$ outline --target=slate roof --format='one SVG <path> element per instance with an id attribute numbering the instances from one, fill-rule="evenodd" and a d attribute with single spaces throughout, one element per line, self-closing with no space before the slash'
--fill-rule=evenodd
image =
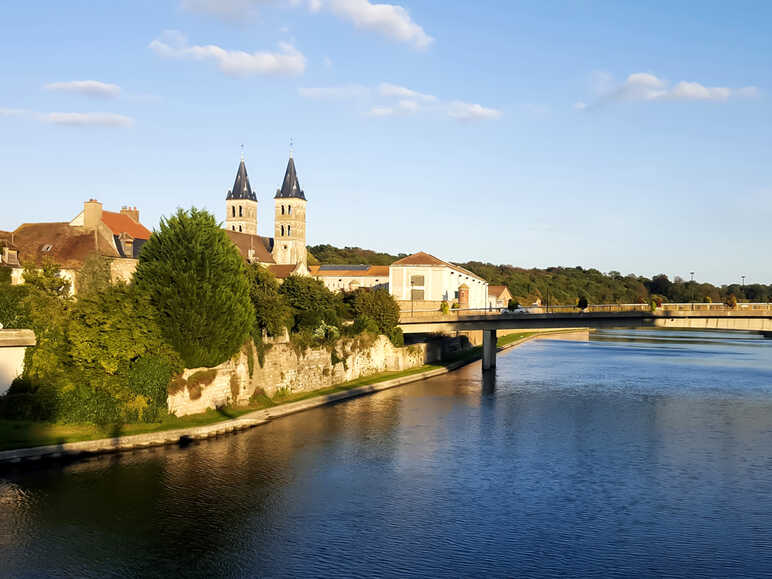
<path id="1" fill-rule="evenodd" d="M 237 172 L 233 187 L 228 193 L 225 200 L 241 199 L 246 200 L 257 201 L 256 195 L 252 191 L 244 161 L 245 160 L 241 159 Z"/>
<path id="2" fill-rule="evenodd" d="M 295 167 L 294 159 L 290 156 L 285 173 L 284 180 L 281 189 L 278 189 L 274 198 L 298 198 L 304 200 L 306 200 L 304 193 L 300 186 Z"/>
<path id="3" fill-rule="evenodd" d="M 150 238 L 152 232 L 142 225 L 124 214 L 103 210 L 102 215 L 102 222 L 111 230 L 114 235 L 119 235 L 125 232 L 135 239 L 142 239 L 146 240 Z"/>
<path id="4" fill-rule="evenodd" d="M 253 260 L 261 263 L 270 264 L 275 264 L 271 251 L 273 247 L 274 239 L 257 235 L 229 230 L 224 231 L 237 247 L 240 253 L 245 261 L 249 259 L 250 249 L 253 250 Z"/>

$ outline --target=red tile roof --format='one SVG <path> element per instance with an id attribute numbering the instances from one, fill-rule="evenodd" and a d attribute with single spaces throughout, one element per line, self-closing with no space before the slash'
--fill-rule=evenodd
<path id="1" fill-rule="evenodd" d="M 267 266 L 269 270 L 275 277 L 280 279 L 284 279 L 288 277 L 294 273 L 298 266 L 297 264 L 273 264 Z"/>
<path id="2" fill-rule="evenodd" d="M 488 285 L 488 295 L 498 298 L 501 297 L 504 292 L 508 290 L 507 286 L 503 285 Z"/>
<path id="3" fill-rule="evenodd" d="M 445 266 L 469 276 L 480 280 L 485 281 L 483 278 L 462 267 L 442 260 L 424 252 L 418 252 L 396 261 L 392 263 L 392 266 L 409 265 L 425 265 L 432 266 L 436 265 Z"/>
<path id="4" fill-rule="evenodd" d="M 112 231 L 115 236 L 125 232 L 135 239 L 149 239 L 151 232 L 141 224 L 136 222 L 126 215 L 119 213 L 107 211 L 102 211 L 102 222 Z"/>
<path id="5" fill-rule="evenodd" d="M 372 265 L 365 269 L 346 269 L 347 265 L 341 265 L 339 269 L 320 269 L 320 266 L 309 266 L 309 271 L 313 276 L 324 277 L 366 277 L 389 278 L 389 266 Z"/>

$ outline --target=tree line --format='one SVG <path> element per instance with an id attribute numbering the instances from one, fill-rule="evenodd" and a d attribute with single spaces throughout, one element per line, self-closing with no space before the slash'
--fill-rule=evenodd
<path id="1" fill-rule="evenodd" d="M 0 415 L 5 418 L 105 424 L 160 421 L 165 417 L 169 387 L 184 368 L 213 367 L 245 350 L 251 362 L 253 343 L 261 361 L 265 338 L 287 334 L 298 350 L 326 344 L 334 357 L 334 344 L 339 337 L 366 334 L 385 334 L 397 345 L 403 345 L 398 306 L 387 291 L 363 289 L 336 294 L 311 277 L 291 276 L 281 283 L 262 265 L 245 263 L 238 251 L 211 214 L 193 208 L 165 218 L 143 248 L 131 283 L 111 283 L 109 260 L 95 254 L 88 258 L 76 277 L 77 297 L 71 297 L 70 283 L 61 277 L 59 265 L 49 262 L 24 268 L 24 285 L 10 285 L 9 269 L 0 267 L 0 323 L 6 328 L 29 328 L 35 331 L 38 346 L 27 350 L 23 374 L 0 400 Z"/>
<path id="2" fill-rule="evenodd" d="M 726 303 L 734 299 L 741 301 L 766 302 L 772 300 L 772 284 L 732 284 L 717 286 L 676 277 L 672 280 L 663 273 L 649 278 L 633 274 L 622 275 L 618 270 L 603 273 L 596 269 L 579 267 L 522 268 L 509 265 L 499 265 L 478 261 L 470 261 L 457 264 L 486 279 L 490 285 L 506 285 L 515 301 L 522 305 L 529 305 L 540 299 L 544 304 L 557 305 L 575 305 L 584 297 L 590 304 L 611 303 L 649 303 L 653 300 L 665 302 L 703 302 L 708 301 Z M 387 265 L 405 256 L 372 251 L 356 247 L 339 248 L 324 244 L 309 247 L 309 251 L 323 263 Z"/>

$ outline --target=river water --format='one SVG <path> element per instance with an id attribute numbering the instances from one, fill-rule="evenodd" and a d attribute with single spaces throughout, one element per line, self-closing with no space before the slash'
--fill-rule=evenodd
<path id="1" fill-rule="evenodd" d="M 94 459 L 65 466 L 0 472 L 0 576 L 271 576 L 336 577 L 409 576 L 746 577 L 772 576 L 772 343 L 751 335 L 661 331 L 603 331 L 587 342 L 535 341 L 499 356 L 495 377 L 482 379 L 479 364 L 427 381 L 296 415 L 243 433 L 179 448 L 164 448 Z"/>

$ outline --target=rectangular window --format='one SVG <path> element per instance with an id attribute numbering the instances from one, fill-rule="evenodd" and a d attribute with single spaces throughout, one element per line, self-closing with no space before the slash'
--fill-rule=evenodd
<path id="1" fill-rule="evenodd" d="M 412 289 L 411 292 L 411 300 L 418 301 L 423 301 L 424 299 L 424 290 L 422 289 Z"/>
<path id="2" fill-rule="evenodd" d="M 411 286 L 424 286 L 424 276 L 422 275 L 415 275 L 411 276 Z"/>

